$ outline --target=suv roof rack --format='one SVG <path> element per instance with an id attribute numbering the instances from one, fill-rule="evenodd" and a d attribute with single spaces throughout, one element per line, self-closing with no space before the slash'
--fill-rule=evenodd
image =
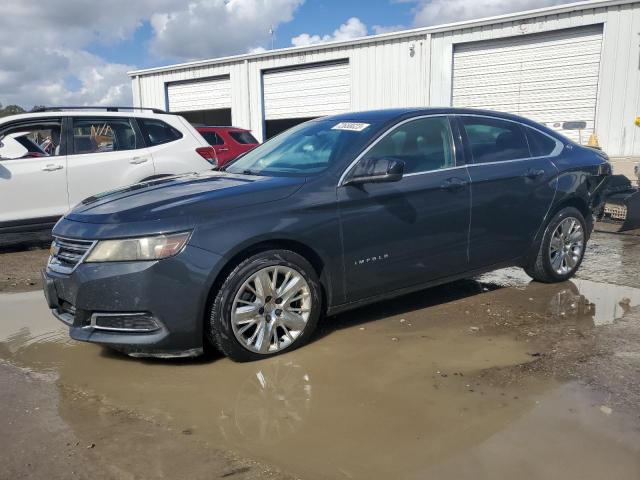
<path id="1" fill-rule="evenodd" d="M 154 108 L 138 107 L 116 106 L 57 106 L 53 107 L 39 107 L 32 110 L 31 113 L 38 113 L 52 111 L 81 110 L 104 110 L 108 112 L 131 111 L 148 111 L 160 114 L 165 114 L 170 113 L 160 109 Z"/>

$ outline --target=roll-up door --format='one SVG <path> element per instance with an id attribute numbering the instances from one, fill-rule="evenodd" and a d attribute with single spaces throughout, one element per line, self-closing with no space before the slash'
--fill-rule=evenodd
<path id="1" fill-rule="evenodd" d="M 596 25 L 514 37 L 456 45 L 454 49 L 452 104 L 456 107 L 480 108 L 517 114 L 540 122 L 574 139 L 586 143 L 594 128 L 602 41 L 602 25 Z"/>

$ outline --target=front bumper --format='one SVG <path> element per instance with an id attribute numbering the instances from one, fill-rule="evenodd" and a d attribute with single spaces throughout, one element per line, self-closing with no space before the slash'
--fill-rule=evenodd
<path id="1" fill-rule="evenodd" d="M 205 250 L 187 245 L 182 252 L 174 257 L 158 261 L 144 262 L 81 263 L 69 274 L 58 273 L 48 269 L 43 272 L 43 285 L 45 296 L 54 316 L 69 326 L 70 335 L 73 339 L 106 345 L 136 356 L 192 356 L 202 351 L 204 318 L 206 305 L 210 287 L 221 266 L 221 257 Z"/>

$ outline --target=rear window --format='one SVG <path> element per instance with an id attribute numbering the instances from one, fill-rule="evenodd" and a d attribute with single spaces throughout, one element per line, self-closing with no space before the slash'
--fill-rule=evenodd
<path id="1" fill-rule="evenodd" d="M 230 131 L 229 133 L 232 138 L 238 143 L 243 144 L 257 144 L 257 141 L 250 132 L 242 131 Z"/>
<path id="2" fill-rule="evenodd" d="M 555 149 L 557 145 L 556 141 L 547 135 L 527 127 L 525 127 L 525 130 L 532 156 L 537 157 L 550 155 Z"/>
<path id="3" fill-rule="evenodd" d="M 528 145 L 522 127 L 518 123 L 494 118 L 465 116 L 461 117 L 471 150 L 474 163 L 485 163 L 525 158 L 530 157 Z"/>
<path id="4" fill-rule="evenodd" d="M 212 131 L 201 131 L 199 132 L 209 145 L 223 145 L 224 143 L 223 139 L 216 133 Z"/>
<path id="5" fill-rule="evenodd" d="M 155 119 L 138 118 L 148 144 L 148 145 L 153 146 L 171 142 L 179 139 L 183 136 L 181 132 L 169 125 L 163 121 Z"/>

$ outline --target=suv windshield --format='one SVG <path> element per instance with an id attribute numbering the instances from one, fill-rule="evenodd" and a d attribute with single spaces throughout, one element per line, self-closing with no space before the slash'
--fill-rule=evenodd
<path id="1" fill-rule="evenodd" d="M 231 173 L 266 175 L 313 175 L 325 170 L 338 159 L 342 156 L 352 154 L 360 150 L 371 136 L 372 127 L 366 124 L 355 124 L 362 126 L 359 130 L 348 129 L 350 125 L 333 120 L 308 121 L 277 136 L 241 157 L 236 161 L 228 165 L 224 170 Z"/>

